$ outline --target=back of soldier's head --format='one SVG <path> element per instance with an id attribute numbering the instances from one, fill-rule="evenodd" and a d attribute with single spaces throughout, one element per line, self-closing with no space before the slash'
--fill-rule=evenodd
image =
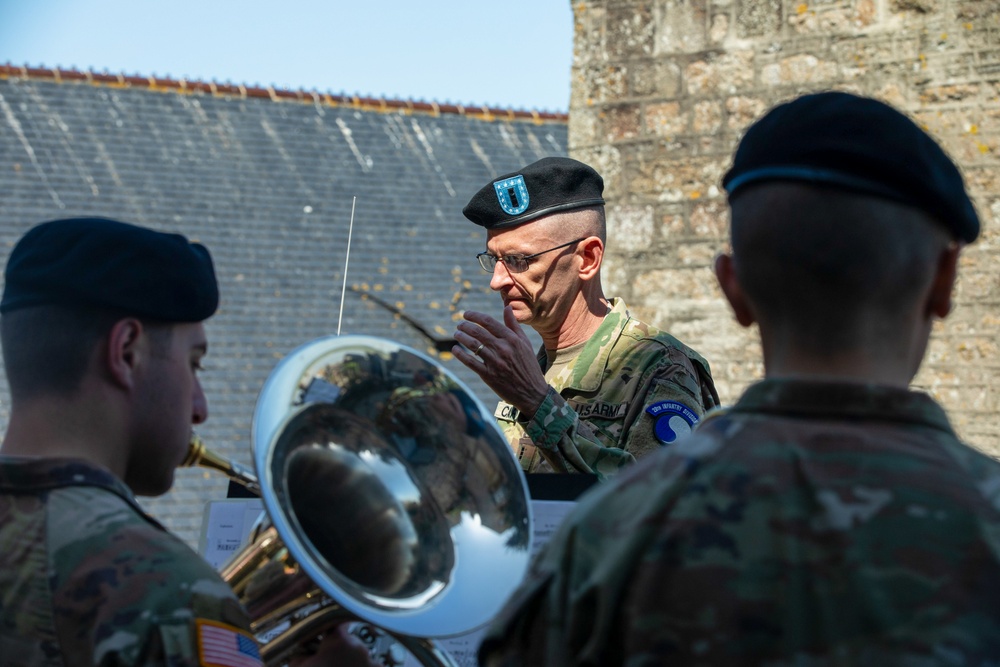
<path id="1" fill-rule="evenodd" d="M 931 137 L 898 111 L 880 101 L 834 92 L 804 96 L 774 108 L 746 132 L 724 181 L 732 209 L 733 266 L 760 319 L 796 328 L 803 339 L 819 346 L 849 345 L 860 327 L 890 326 L 894 317 L 913 303 L 933 274 L 939 253 L 952 242 L 972 242 L 979 233 L 979 221 L 958 169 Z"/>
<path id="2" fill-rule="evenodd" d="M 41 223 L 27 232 L 15 246 L 6 264 L 3 296 L 0 302 L 0 332 L 6 373 L 14 400 L 48 392 L 66 394 L 76 390 L 94 346 L 117 320 L 128 316 L 140 319 L 161 332 L 171 323 L 203 321 L 214 313 L 218 305 L 218 289 L 213 264 L 207 249 L 178 234 L 169 234 L 113 220 L 98 218 L 72 218 Z"/>

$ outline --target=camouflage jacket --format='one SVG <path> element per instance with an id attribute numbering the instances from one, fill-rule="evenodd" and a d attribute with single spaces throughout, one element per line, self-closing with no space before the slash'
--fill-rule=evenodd
<path id="1" fill-rule="evenodd" d="M 149 665 L 179 667 L 215 663 L 252 667 L 260 661 L 255 640 L 248 634 L 249 620 L 230 589 L 208 563 L 142 511 L 127 487 L 110 473 L 83 461 L 67 459 L 23 459 L 0 456 L 0 663 L 5 667 L 52 667 Z"/>
<path id="2" fill-rule="evenodd" d="M 522 420 L 514 407 L 501 401 L 494 415 L 527 472 L 575 472 L 596 473 L 600 479 L 613 474 L 633 460 L 672 442 L 680 434 L 688 432 L 708 410 L 719 404 L 707 361 L 673 337 L 632 317 L 622 299 L 613 299 L 612 308 L 597 331 L 570 365 L 545 372 L 550 391 L 531 420 Z M 544 347 L 537 356 L 543 370 L 548 366 Z"/>
<path id="3" fill-rule="evenodd" d="M 534 562 L 529 575 L 489 632 L 480 654 L 486 665 L 762 665 L 775 666 L 997 665 L 1000 657 L 1000 462 L 958 442 L 942 409 L 925 394 L 884 387 L 769 380 L 751 387 L 734 408 L 708 417 L 692 435 L 650 457 L 584 497 Z"/>

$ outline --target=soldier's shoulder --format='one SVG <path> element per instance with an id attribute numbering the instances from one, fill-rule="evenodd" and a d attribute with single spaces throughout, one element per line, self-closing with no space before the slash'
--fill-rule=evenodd
<path id="1" fill-rule="evenodd" d="M 673 364 L 680 363 L 684 365 L 697 364 L 703 367 L 707 373 L 708 364 L 700 354 L 671 334 L 657 327 L 633 318 L 626 326 L 613 352 L 614 356 L 620 359 L 624 358 L 657 360 L 665 364 Z"/>
<path id="2" fill-rule="evenodd" d="M 50 498 L 50 546 L 55 574 L 59 579 L 70 581 L 98 573 L 114 587 L 145 586 L 155 580 L 152 591 L 204 581 L 222 582 L 215 570 L 185 543 L 124 499 L 108 491 L 91 487 L 72 487 L 61 491 Z"/>
<path id="3" fill-rule="evenodd" d="M 942 437 L 939 444 L 959 466 L 967 477 L 969 485 L 973 487 L 990 508 L 994 515 L 1000 518 L 1000 460 L 980 450 L 953 437 Z"/>
<path id="4" fill-rule="evenodd" d="M 636 346 L 656 348 L 669 347 L 686 351 L 690 351 L 689 347 L 673 335 L 657 326 L 643 321 L 632 316 L 626 324 L 623 330 L 623 336 L 634 341 Z"/>
<path id="5" fill-rule="evenodd" d="M 110 488 L 122 484 L 110 472 L 81 459 L 67 458 L 50 458 L 28 459 L 0 456 L 0 488 L 16 490 L 20 492 L 36 491 L 40 492 L 67 486 L 89 486 Z"/>
<path id="6" fill-rule="evenodd" d="M 248 621 L 233 592 L 214 569 L 190 547 L 147 516 L 136 505 L 106 489 L 90 487 L 68 487 L 49 495 L 50 577 L 53 617 L 68 632 L 99 638 L 115 637 L 114 646 L 101 644 L 127 662 L 144 654 L 154 637 L 176 636 L 179 649 L 188 657 L 194 645 L 191 636 L 194 618 L 206 618 L 246 629 Z"/>
<path id="7" fill-rule="evenodd" d="M 144 513 L 133 500 L 109 488 L 93 486 L 69 486 L 51 490 L 47 498 L 51 538 L 50 545 L 54 550 L 82 541 L 105 541 L 117 534 L 123 534 L 127 531 L 134 531 L 165 534 L 165 530 L 153 519 Z"/>
<path id="8" fill-rule="evenodd" d="M 710 423 L 713 427 L 720 425 L 722 421 L 733 416 L 732 406 L 717 406 L 710 409 L 700 418 L 699 422 L 696 426 L 695 430 L 706 429 Z"/>

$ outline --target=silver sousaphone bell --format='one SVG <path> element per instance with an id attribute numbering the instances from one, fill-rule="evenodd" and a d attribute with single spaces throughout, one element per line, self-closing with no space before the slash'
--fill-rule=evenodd
<path id="1" fill-rule="evenodd" d="M 531 551 L 531 509 L 525 479 L 516 458 L 490 414 L 461 382 L 431 358 L 391 341 L 367 336 L 330 336 L 300 346 L 279 363 L 264 385 L 254 415 L 252 431 L 253 456 L 267 518 L 247 545 L 222 571 L 249 611 L 267 663 L 278 664 L 304 642 L 345 619 L 358 619 L 392 635 L 424 664 L 453 664 L 431 639 L 468 634 L 490 621 L 525 574 Z M 251 475 L 192 452 L 191 463 L 225 470 L 234 479 L 252 485 Z"/>

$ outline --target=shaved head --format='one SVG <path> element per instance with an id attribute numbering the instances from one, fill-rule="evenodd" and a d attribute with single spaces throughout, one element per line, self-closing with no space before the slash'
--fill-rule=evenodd
<path id="1" fill-rule="evenodd" d="M 734 270 L 762 326 L 780 326 L 791 332 L 802 349 L 821 356 L 838 353 L 874 336 L 894 336 L 902 325 L 905 314 L 912 311 L 934 277 L 941 253 L 952 242 L 943 225 L 923 212 L 889 200 L 828 188 L 789 182 L 769 182 L 747 188 L 731 200 L 733 260 Z"/>
<path id="2" fill-rule="evenodd" d="M 578 238 L 597 236 L 606 246 L 606 224 L 604 206 L 594 206 L 550 215 L 531 223 L 555 242 L 561 241 L 565 242 Z"/>

